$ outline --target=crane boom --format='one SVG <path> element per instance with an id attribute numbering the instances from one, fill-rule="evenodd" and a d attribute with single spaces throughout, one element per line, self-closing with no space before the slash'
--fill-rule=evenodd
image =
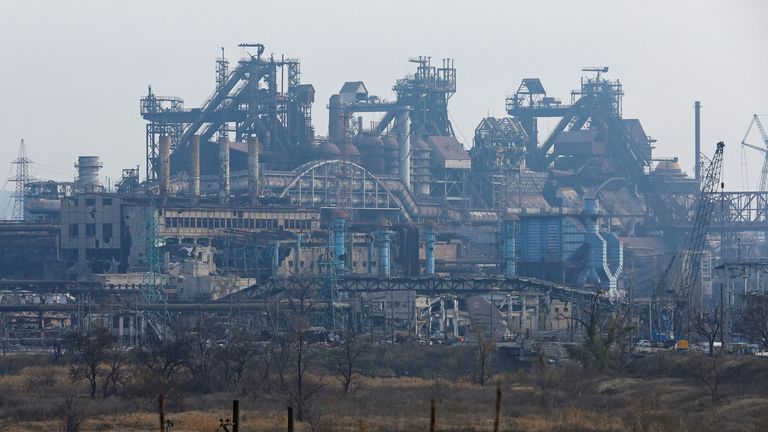
<path id="1" fill-rule="evenodd" d="M 715 154 L 702 176 L 701 188 L 696 205 L 694 221 L 688 240 L 688 248 L 684 253 L 683 264 L 679 288 L 675 294 L 675 306 L 673 318 L 675 337 L 679 339 L 684 334 L 688 324 L 688 314 L 694 290 L 700 274 L 702 257 L 706 243 L 716 199 L 715 192 L 721 186 L 720 181 L 722 170 L 724 143 L 718 141 Z"/>
<path id="2" fill-rule="evenodd" d="M 760 191 L 764 191 L 768 190 L 768 135 L 764 127 L 757 114 L 754 114 L 752 119 L 741 143 L 743 146 L 758 150 L 765 153 L 763 164 L 761 170 L 760 182 L 758 190 Z M 751 131 L 753 126 L 756 126 L 760 134 L 763 141 L 764 147 L 760 147 L 746 142 L 747 139 Z"/>

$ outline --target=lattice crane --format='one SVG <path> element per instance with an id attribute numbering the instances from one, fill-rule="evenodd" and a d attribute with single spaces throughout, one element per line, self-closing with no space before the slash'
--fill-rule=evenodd
<path id="1" fill-rule="evenodd" d="M 675 292 L 673 322 L 675 338 L 680 339 L 686 332 L 693 293 L 701 271 L 702 256 L 706 245 L 710 224 L 716 201 L 715 193 L 718 188 L 722 188 L 721 180 L 724 143 L 719 141 L 714 155 L 701 178 L 701 188 L 696 204 L 694 222 L 688 240 L 688 249 L 683 252 L 683 263 L 679 287 Z"/>
<path id="2" fill-rule="evenodd" d="M 760 178 L 759 191 L 764 191 L 768 190 L 768 135 L 757 114 L 754 114 L 747 130 L 741 142 L 742 146 L 748 147 L 760 151 L 764 154 L 764 158 Z M 746 141 L 751 131 L 753 126 L 757 127 L 763 141 L 764 147 L 762 147 L 747 143 Z"/>

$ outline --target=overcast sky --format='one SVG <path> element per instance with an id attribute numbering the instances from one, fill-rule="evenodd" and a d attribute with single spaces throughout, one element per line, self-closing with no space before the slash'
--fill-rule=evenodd
<path id="1" fill-rule="evenodd" d="M 693 171 L 693 100 L 700 99 L 703 105 L 703 149 L 710 155 L 717 140 L 726 141 L 725 183 L 728 189 L 741 189 L 741 140 L 753 113 L 768 114 L 768 4 L 765 0 L 723 1 L 480 1 L 228 1 L 63 1 L 1 0 L 0 9 L 0 174 L 8 172 L 23 137 L 39 178 L 72 179 L 77 155 L 100 155 L 104 164 L 104 175 L 116 179 L 123 168 L 144 164 L 144 122 L 138 114 L 139 101 L 150 83 L 157 94 L 183 97 L 187 107 L 199 106 L 214 88 L 214 61 L 223 45 L 232 61 L 239 57 L 238 42 L 263 42 L 271 52 L 301 59 L 302 81 L 314 84 L 317 93 L 313 119 L 319 135 L 327 134 L 327 100 L 346 80 L 363 80 L 371 93 L 390 98 L 393 81 L 414 69 L 407 59 L 419 55 L 455 58 L 459 88 L 448 106 L 460 139 L 469 147 L 476 124 L 485 115 L 504 116 L 504 98 L 515 91 L 523 77 L 540 77 L 549 95 L 568 101 L 570 91 L 578 86 L 582 66 L 610 66 L 609 78 L 620 78 L 625 87 L 624 118 L 639 118 L 648 134 L 658 139 L 656 156 L 679 156 L 685 171 Z M 753 188 L 759 176 L 762 154 L 748 152 L 749 178 Z M 758 135 L 753 132 L 750 142 L 760 144 Z"/>

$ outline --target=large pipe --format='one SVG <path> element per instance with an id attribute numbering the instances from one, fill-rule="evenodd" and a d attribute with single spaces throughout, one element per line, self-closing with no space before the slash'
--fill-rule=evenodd
<path id="1" fill-rule="evenodd" d="M 230 145 L 227 137 L 220 137 L 219 142 L 219 198 L 222 203 L 227 203 L 230 196 Z"/>
<path id="2" fill-rule="evenodd" d="M 192 138 L 191 161 L 190 160 L 191 170 L 191 196 L 197 199 L 200 195 L 200 136 L 196 134 Z"/>
<path id="3" fill-rule="evenodd" d="M 248 183 L 249 197 L 254 204 L 258 199 L 259 179 L 259 144 L 257 136 L 253 135 L 248 138 Z"/>
<path id="4" fill-rule="evenodd" d="M 410 140 L 410 122 L 409 111 L 406 109 L 401 109 L 396 116 L 396 125 L 399 159 L 399 173 L 402 183 L 410 190 L 411 186 L 410 173 L 410 155 L 411 151 Z"/>
<path id="5" fill-rule="evenodd" d="M 701 101 L 695 101 L 694 109 L 695 111 L 695 165 L 694 169 L 695 173 L 695 179 L 700 179 L 701 173 L 701 151 L 700 128 L 700 121 Z"/>
<path id="6" fill-rule="evenodd" d="M 427 275 L 434 275 L 435 271 L 435 257 L 436 235 L 436 228 L 434 224 L 427 224 L 425 232 L 425 257 L 426 255 L 425 271 Z"/>
<path id="7" fill-rule="evenodd" d="M 170 158 L 171 138 L 167 134 L 160 137 L 159 154 L 159 191 L 161 196 L 166 196 L 169 194 L 170 186 Z"/>

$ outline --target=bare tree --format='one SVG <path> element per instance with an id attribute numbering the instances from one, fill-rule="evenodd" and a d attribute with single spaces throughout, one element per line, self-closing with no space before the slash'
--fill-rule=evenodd
<path id="1" fill-rule="evenodd" d="M 104 362 L 106 366 L 102 385 L 103 398 L 117 393 L 118 384 L 121 382 L 121 375 L 127 359 L 122 347 L 116 344 L 112 344 L 108 349 L 106 353 Z"/>
<path id="2" fill-rule="evenodd" d="M 312 282 L 311 277 L 302 275 L 292 275 L 289 288 L 285 292 L 289 306 L 288 315 L 288 344 L 290 356 L 290 370 L 291 378 L 286 383 L 285 388 L 296 410 L 296 417 L 300 422 L 308 419 L 309 407 L 313 398 L 322 387 L 320 383 L 312 382 L 308 379 L 308 374 L 313 364 L 314 359 L 308 345 L 308 340 L 311 323 L 311 313 L 314 308 L 315 302 L 318 297 L 318 293 Z"/>
<path id="3" fill-rule="evenodd" d="M 104 328 L 93 328 L 84 333 L 74 335 L 71 340 L 72 353 L 74 358 L 70 367 L 70 372 L 71 378 L 75 381 L 82 379 L 87 379 L 90 387 L 90 397 L 95 398 L 97 389 L 97 381 L 101 373 L 102 368 L 102 364 L 107 358 L 109 349 L 112 343 L 112 338 L 110 332 Z"/>
<path id="4" fill-rule="evenodd" d="M 368 351 L 368 344 L 360 338 L 356 328 L 351 326 L 343 332 L 343 338 L 340 345 L 335 352 L 335 371 L 337 378 L 340 382 L 344 393 L 348 393 L 353 380 L 354 375 L 358 372 L 358 360 Z"/>
<path id="5" fill-rule="evenodd" d="M 706 340 L 708 344 L 708 354 L 713 357 L 714 353 L 714 344 L 721 329 L 720 311 L 718 307 L 713 309 L 714 310 L 701 312 L 694 312 L 691 317 L 691 330 Z"/>
<path id="6" fill-rule="evenodd" d="M 768 295 L 761 293 L 750 293 L 746 298 L 746 304 L 743 313 L 742 318 L 738 324 L 740 328 L 752 341 L 759 342 L 766 349 L 768 349 Z"/>
<path id="7" fill-rule="evenodd" d="M 710 391 L 711 400 L 713 404 L 717 402 L 719 398 L 719 387 L 721 379 L 721 370 L 722 359 L 715 357 L 703 357 L 695 359 L 696 367 L 695 372 L 697 376 Z"/>
<path id="8" fill-rule="evenodd" d="M 62 425 L 60 430 L 63 432 L 80 432 L 83 419 L 82 412 L 76 400 L 72 397 L 67 397 L 64 402 L 62 409 Z"/>
<path id="9" fill-rule="evenodd" d="M 150 338 L 137 355 L 137 362 L 144 367 L 149 374 L 148 378 L 156 389 L 165 392 L 173 385 L 178 372 L 184 367 L 189 360 L 192 342 L 190 329 L 180 322 L 168 322 L 169 334 L 163 338 Z"/>
<path id="10" fill-rule="evenodd" d="M 239 323 L 231 329 L 225 346 L 219 352 L 224 369 L 223 375 L 225 381 L 230 383 L 237 389 L 239 386 L 246 368 L 251 361 L 259 352 L 256 342 L 256 335 L 241 324 Z"/>
<path id="11" fill-rule="evenodd" d="M 466 365 L 470 378 L 474 384 L 484 385 L 493 374 L 493 367 L 496 345 L 495 341 L 493 337 L 488 338 L 483 324 L 477 321 L 472 323 L 471 329 L 476 341 Z"/>
<path id="12" fill-rule="evenodd" d="M 631 329 L 630 323 L 628 321 L 629 307 L 624 310 L 617 309 L 612 312 L 604 311 L 603 300 L 607 293 L 603 290 L 598 290 L 592 298 L 588 307 L 583 309 L 578 318 L 572 318 L 584 328 L 584 336 L 581 345 L 571 348 L 572 353 L 576 359 L 585 364 L 594 366 L 601 371 L 606 368 L 619 369 L 621 365 L 622 355 L 629 343 L 628 339 Z"/>
<path id="13" fill-rule="evenodd" d="M 190 355 L 186 362 L 189 371 L 194 381 L 200 386 L 201 390 L 207 393 L 213 391 L 213 387 L 216 351 L 217 347 L 214 338 L 213 324 L 207 315 L 202 315 L 192 330 L 190 338 Z"/>

